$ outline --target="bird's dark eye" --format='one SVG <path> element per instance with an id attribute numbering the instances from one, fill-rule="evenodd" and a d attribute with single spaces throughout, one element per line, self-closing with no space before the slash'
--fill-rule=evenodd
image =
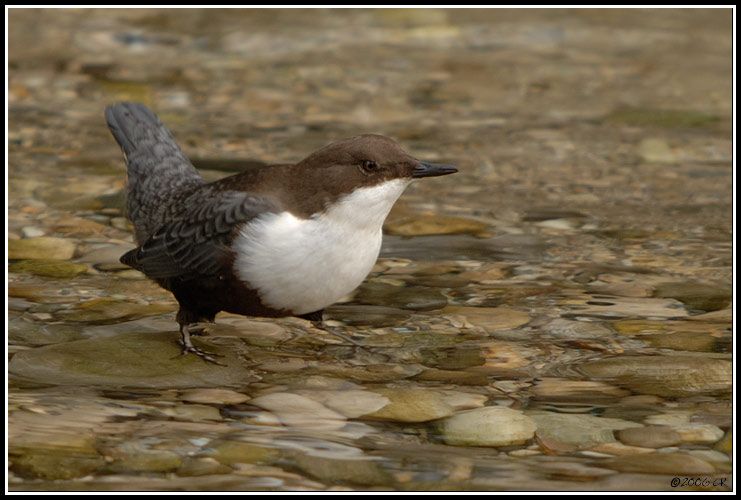
<path id="1" fill-rule="evenodd" d="M 379 166 L 375 161 L 369 160 L 363 160 L 361 164 L 363 171 L 367 173 L 371 173 L 375 172 L 379 170 Z"/>

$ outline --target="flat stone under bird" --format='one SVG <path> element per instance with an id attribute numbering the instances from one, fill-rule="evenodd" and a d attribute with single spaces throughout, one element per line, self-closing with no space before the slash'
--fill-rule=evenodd
<path id="1" fill-rule="evenodd" d="M 329 144 L 297 163 L 266 166 L 207 183 L 198 173 L 169 132 L 150 109 L 140 103 L 123 103 L 106 108 L 105 115 L 109 128 L 124 153 L 128 172 L 126 215 L 133 224 L 138 247 L 121 256 L 121 262 L 139 270 L 175 295 L 180 307 L 176 316 L 182 338 L 182 354 L 193 353 L 216 364 L 211 354 L 194 346 L 190 338 L 193 323 L 212 322 L 220 310 L 250 316 L 276 317 L 295 316 L 321 322 L 322 310 L 359 286 L 375 264 L 381 248 L 383 223 L 398 197 L 413 179 L 455 173 L 456 167 L 426 163 L 413 158 L 391 139 L 380 135 L 360 135 Z"/>

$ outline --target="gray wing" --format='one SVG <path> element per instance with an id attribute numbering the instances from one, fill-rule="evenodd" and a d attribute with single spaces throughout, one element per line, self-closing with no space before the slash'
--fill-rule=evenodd
<path id="1" fill-rule="evenodd" d="M 121 257 L 121 262 L 141 271 L 151 278 L 178 278 L 187 279 L 199 276 L 217 276 L 226 271 L 234 260 L 229 245 L 239 227 L 243 224 L 263 213 L 276 211 L 275 206 L 264 198 L 243 192 L 233 191 L 215 191 L 206 187 L 185 200 L 185 208 L 172 220 L 161 227 L 142 245 L 128 252 Z"/>

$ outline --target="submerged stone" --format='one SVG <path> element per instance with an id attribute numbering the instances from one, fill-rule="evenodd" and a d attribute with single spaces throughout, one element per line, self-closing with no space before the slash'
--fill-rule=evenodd
<path id="1" fill-rule="evenodd" d="M 448 445 L 461 446 L 508 446 L 522 444 L 533 437 L 537 427 L 535 421 L 521 411 L 503 407 L 489 406 L 459 413 L 440 422 L 439 427 L 443 439 Z"/>
<path id="2" fill-rule="evenodd" d="M 10 272 L 31 274 L 55 278 L 72 278 L 86 272 L 88 268 L 86 265 L 64 261 L 47 259 L 32 259 L 30 260 L 21 260 L 10 265 L 8 269 Z"/>
<path id="3" fill-rule="evenodd" d="M 393 219 L 385 223 L 383 229 L 386 234 L 401 236 L 416 236 L 435 235 L 458 234 L 466 234 L 477 235 L 487 230 L 489 225 L 479 221 L 465 218 L 450 216 L 428 215 L 416 215 L 399 219 Z"/>
<path id="4" fill-rule="evenodd" d="M 606 379 L 639 393 L 670 397 L 679 397 L 703 394 L 722 394 L 730 392 L 732 387 L 732 361 L 707 357 L 680 355 L 671 355 L 667 356 L 621 356 L 583 363 L 575 368 L 589 378 Z"/>
<path id="5" fill-rule="evenodd" d="M 83 340 L 31 349 L 16 353 L 10 361 L 8 369 L 10 377 L 57 385 L 77 385 L 107 387 L 178 388 L 217 386 L 222 387 L 249 381 L 252 377 L 243 367 L 238 357 L 233 353 L 210 344 L 206 345 L 198 338 L 193 339 L 195 345 L 225 356 L 218 359 L 228 366 L 220 366 L 206 362 L 195 355 L 180 356 L 180 348 L 174 341 L 179 338 L 179 333 L 142 333 L 124 334 L 106 338 Z"/>
<path id="6" fill-rule="evenodd" d="M 17 240 L 8 240 L 8 259 L 12 260 L 17 259 L 44 259 L 67 260 L 71 259 L 74 255 L 77 244 L 72 240 L 64 238 L 48 237 L 37 237 Z"/>

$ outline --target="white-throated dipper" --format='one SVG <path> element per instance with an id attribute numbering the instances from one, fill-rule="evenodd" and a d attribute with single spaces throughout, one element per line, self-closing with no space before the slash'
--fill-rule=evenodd
<path id="1" fill-rule="evenodd" d="M 140 271 L 174 294 L 180 306 L 176 319 L 180 326 L 183 354 L 193 353 L 208 361 L 216 362 L 209 354 L 192 345 L 189 327 L 196 322 L 213 322 L 218 312 L 225 311 L 244 315 L 271 317 L 297 316 L 321 322 L 322 310 L 359 286 L 376 262 L 381 247 L 383 222 L 406 186 L 414 179 L 456 173 L 456 167 L 420 162 L 389 138 L 379 135 L 360 135 L 329 144 L 297 163 L 267 166 L 207 183 L 198 173 L 169 132 L 150 109 L 139 103 L 119 103 L 105 109 L 107 124 L 124 154 L 128 172 L 126 215 L 134 225 L 138 247 L 124 254 L 120 261 Z"/>

